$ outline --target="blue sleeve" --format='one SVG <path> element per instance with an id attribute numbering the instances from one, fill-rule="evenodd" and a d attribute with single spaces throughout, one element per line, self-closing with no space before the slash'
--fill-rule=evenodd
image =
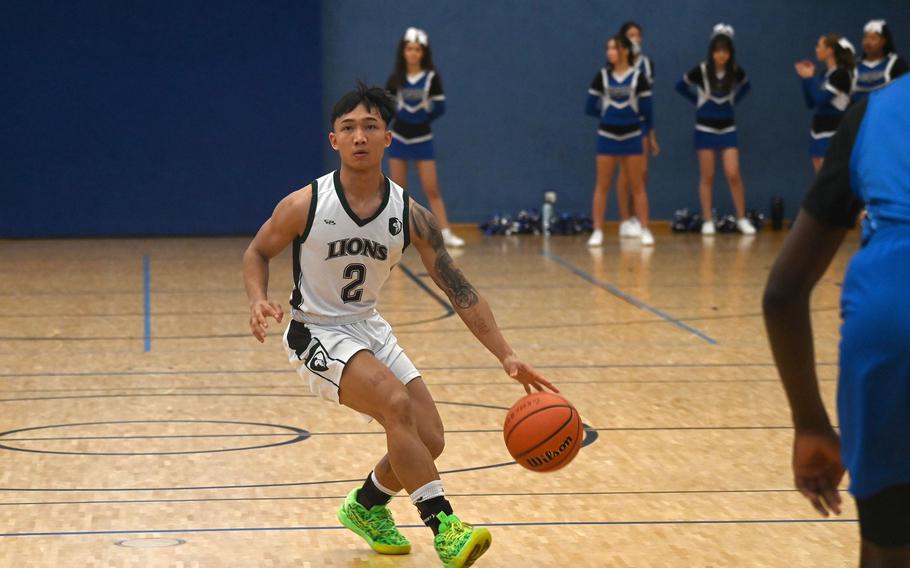
<path id="1" fill-rule="evenodd" d="M 747 96 L 751 89 L 751 82 L 746 79 L 737 89 L 737 91 L 734 97 L 734 104 L 738 103 Z"/>
<path id="2" fill-rule="evenodd" d="M 697 104 L 698 100 L 696 94 L 693 93 L 690 85 L 686 82 L 685 78 L 681 78 L 676 84 L 675 89 L 679 93 L 693 104 Z"/>
<path id="3" fill-rule="evenodd" d="M 802 79 L 803 92 L 806 103 L 809 108 L 814 108 L 822 105 L 830 101 L 835 95 L 829 91 L 821 89 L 817 80 L 814 78 L 806 78 Z"/>
<path id="4" fill-rule="evenodd" d="M 654 129 L 654 117 L 652 96 L 649 94 L 638 99 L 639 111 L 639 116 L 643 119 L 643 123 L 645 127 L 645 130 L 649 131 Z"/>
<path id="5" fill-rule="evenodd" d="M 429 114 L 429 120 L 430 122 L 434 121 L 445 113 L 446 109 L 446 100 L 436 100 L 432 102 L 432 110 Z"/>
<path id="6" fill-rule="evenodd" d="M 587 100 L 585 108 L 585 113 L 592 116 L 600 118 L 601 114 L 600 110 L 601 98 L 589 93 Z"/>

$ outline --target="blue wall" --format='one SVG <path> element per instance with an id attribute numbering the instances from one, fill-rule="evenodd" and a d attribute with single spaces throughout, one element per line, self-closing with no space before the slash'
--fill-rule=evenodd
<path id="1" fill-rule="evenodd" d="M 596 120 L 582 114 L 587 87 L 603 60 L 603 43 L 626 19 L 637 19 L 645 31 L 645 50 L 656 62 L 655 116 L 663 155 L 652 161 L 649 188 L 653 216 L 668 219 L 679 206 L 697 207 L 697 163 L 692 145 L 693 107 L 672 89 L 677 78 L 705 56 L 711 27 L 719 20 L 735 25 L 738 61 L 751 76 L 753 91 L 737 110 L 748 206 L 766 210 L 771 195 L 783 194 L 791 214 L 812 177 L 807 149 L 810 115 L 803 102 L 793 62 L 812 55 L 819 34 L 830 31 L 844 33 L 859 46 L 862 24 L 872 17 L 886 17 L 896 34 L 898 47 L 910 51 L 910 4 L 905 0 L 858 3 L 852 0 L 736 2 L 725 0 L 628 2 L 513 0 L 451 2 L 343 0 L 323 4 L 324 110 L 358 78 L 381 84 L 391 70 L 396 42 L 408 25 L 426 28 L 447 93 L 448 112 L 435 126 L 441 187 L 453 221 L 478 221 L 495 212 L 539 205 L 544 188 L 557 188 L 562 209 L 588 212 L 593 183 Z M 715 182 L 716 207 L 723 212 L 733 209 L 721 174 Z M 334 168 L 338 160 L 326 145 L 326 164 Z M 609 217 L 616 217 L 615 201 L 611 195 Z M 416 175 L 408 184 L 416 188 Z"/>
<path id="2" fill-rule="evenodd" d="M 677 77 L 703 57 L 712 23 L 723 19 L 736 25 L 738 58 L 753 79 L 754 91 L 737 110 L 748 204 L 764 209 L 771 195 L 784 194 L 791 213 L 812 176 L 806 149 L 809 112 L 803 105 L 792 62 L 809 55 L 820 32 L 843 31 L 858 43 L 862 23 L 871 17 L 888 17 L 900 46 L 910 49 L 910 4 L 905 1 L 769 1 L 762 3 L 656 0 L 628 9 L 618 2 L 515 0 L 449 2 L 340 0 L 183 2 L 178 0 L 122 3 L 96 0 L 77 3 L 38 0 L 5 3 L 0 28 L 4 57 L 0 61 L 0 133 L 0 237 L 252 233 L 282 196 L 338 164 L 326 140 L 329 106 L 359 78 L 382 84 L 389 73 L 397 40 L 409 24 L 427 28 L 447 91 L 449 112 L 436 125 L 441 185 L 454 221 L 479 221 L 496 212 L 538 205 L 543 189 L 557 188 L 562 210 L 587 211 L 594 178 L 595 120 L 582 114 L 587 85 L 602 62 L 604 39 L 629 17 L 644 26 L 646 49 L 657 65 L 656 113 L 663 154 L 653 162 L 649 189 L 654 217 L 668 218 L 677 207 L 696 205 L 697 166 L 691 145 L 693 108 L 672 90 Z M 726 188 L 719 178 L 715 192 L 719 210 L 732 209 Z"/>
<path id="3" fill-rule="evenodd" d="M 318 0 L 186 2 L 179 0 L 144 2 L 30 0 L 5 3 L 0 25 L 3 50 L 0 124 L 2 164 L 0 171 L 0 236 L 218 234 L 253 233 L 285 192 L 306 183 L 322 170 L 322 149 L 320 4 Z"/>

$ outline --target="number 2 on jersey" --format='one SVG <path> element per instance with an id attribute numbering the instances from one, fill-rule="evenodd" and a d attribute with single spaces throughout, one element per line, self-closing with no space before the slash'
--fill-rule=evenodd
<path id="1" fill-rule="evenodd" d="M 343 278 L 347 280 L 353 280 L 341 289 L 341 297 L 344 303 L 358 302 L 362 300 L 363 292 L 362 287 L 365 281 L 366 275 L 366 266 L 359 263 L 353 263 L 346 266 L 343 272 Z"/>

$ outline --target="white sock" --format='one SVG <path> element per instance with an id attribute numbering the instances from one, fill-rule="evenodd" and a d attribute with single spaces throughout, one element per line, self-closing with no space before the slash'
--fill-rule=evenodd
<path id="1" fill-rule="evenodd" d="M 371 471 L 371 480 L 375 487 L 383 493 L 390 496 L 395 496 L 397 492 L 394 492 L 381 484 L 376 476 L 375 471 Z"/>
<path id="2" fill-rule="evenodd" d="M 443 228 L 445 229 L 441 229 L 441 233 L 443 236 L 444 237 L 450 237 L 452 233 L 451 232 L 450 228 Z"/>
<path id="3" fill-rule="evenodd" d="M 441 480 L 434 480 L 419 488 L 409 495 L 413 505 L 436 497 L 440 497 L 446 495 Z"/>

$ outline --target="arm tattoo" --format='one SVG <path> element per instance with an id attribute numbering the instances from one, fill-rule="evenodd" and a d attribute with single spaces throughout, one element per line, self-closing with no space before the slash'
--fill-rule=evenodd
<path id="1" fill-rule="evenodd" d="M 471 308 L 479 302 L 479 296 L 476 290 L 467 280 L 445 248 L 442 235 L 435 218 L 423 206 L 412 206 L 412 212 L 413 227 L 418 238 L 427 242 L 437 255 L 434 267 L 439 279 L 437 282 L 457 308 L 464 309 Z"/>

